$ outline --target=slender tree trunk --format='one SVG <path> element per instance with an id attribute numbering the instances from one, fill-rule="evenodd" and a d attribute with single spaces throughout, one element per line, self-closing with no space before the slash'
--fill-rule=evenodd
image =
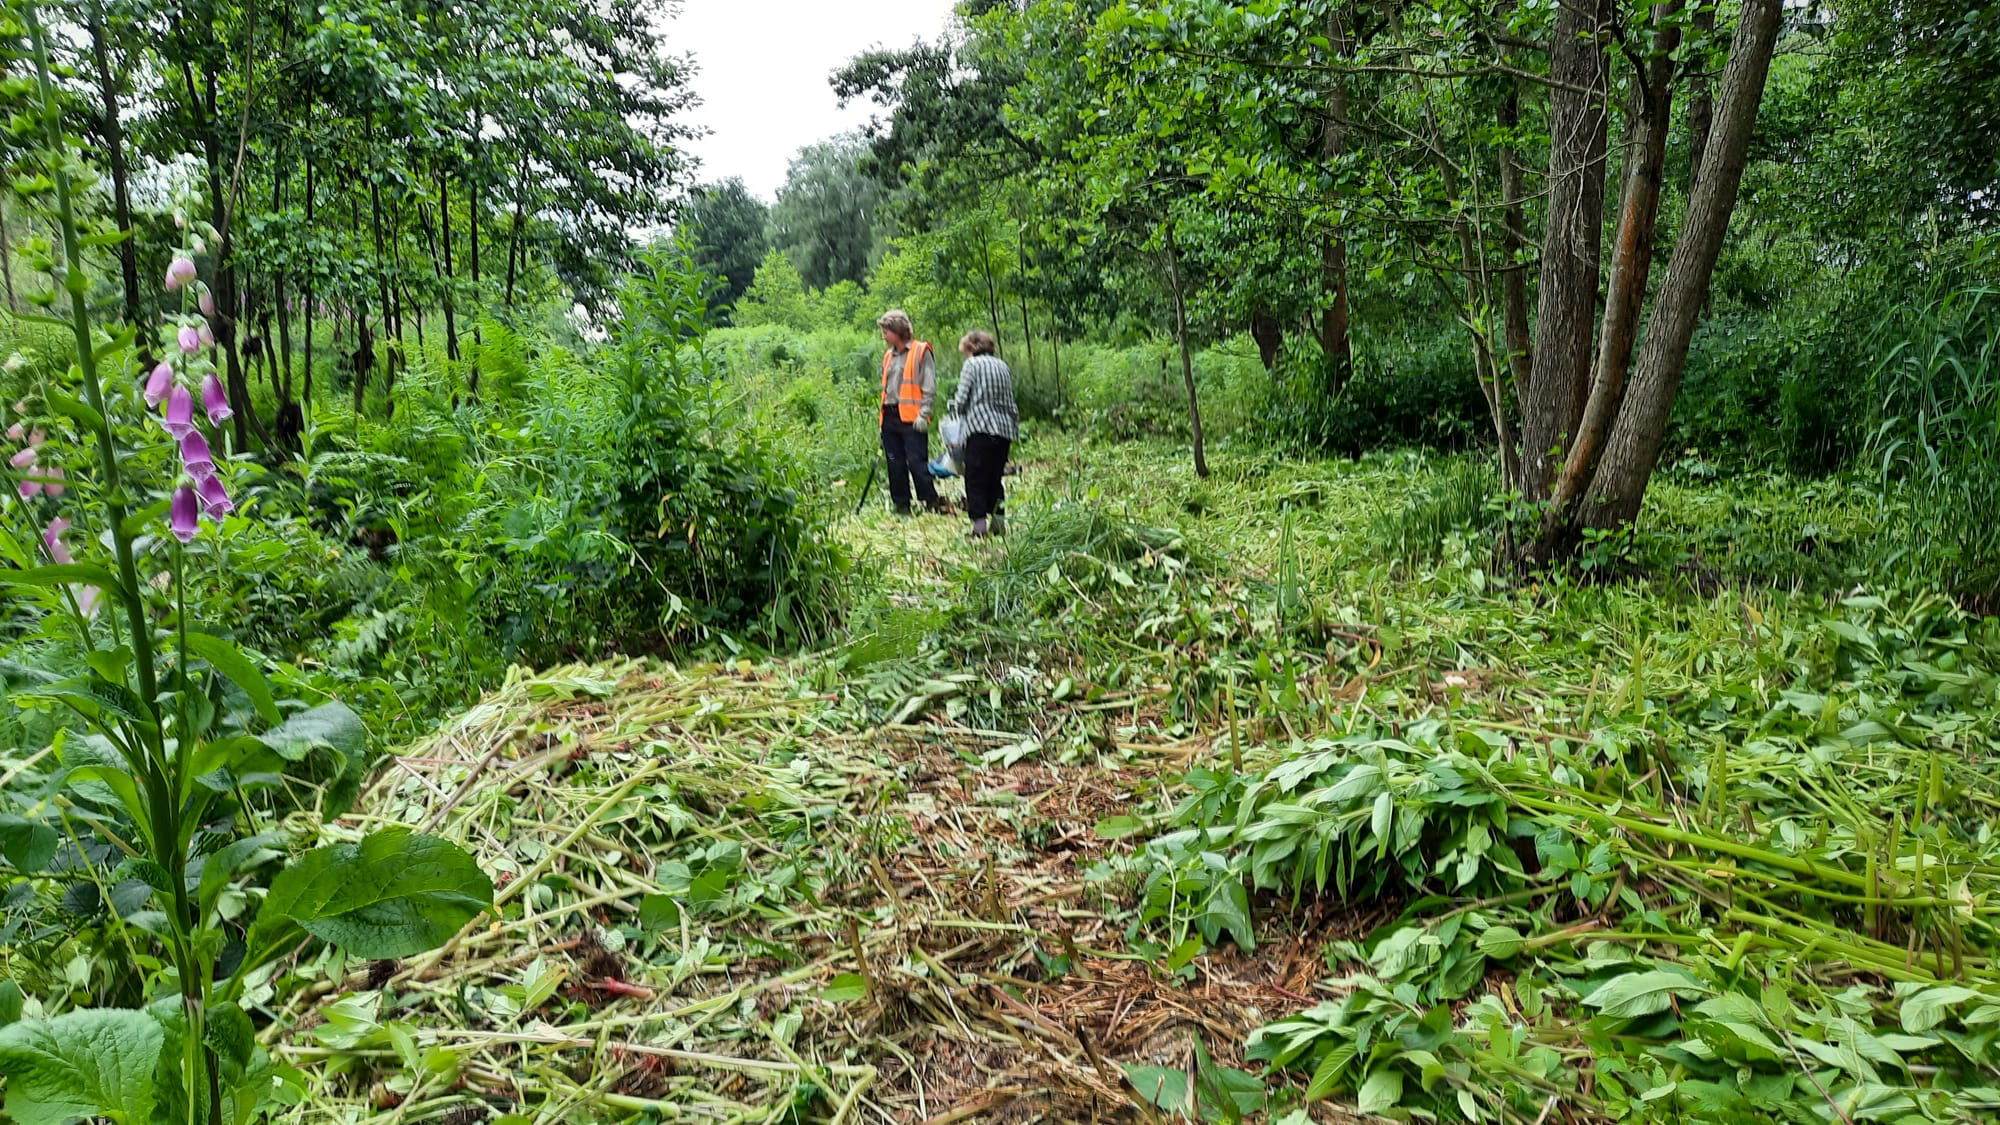
<path id="1" fill-rule="evenodd" d="M 995 337 L 997 354 L 1005 356 L 1005 348 L 1002 339 L 1003 333 L 1001 327 L 1002 315 L 997 299 L 997 293 L 992 266 L 990 248 L 982 232 L 979 249 L 980 257 L 986 288 L 986 301 L 990 324 Z"/>
<path id="2" fill-rule="evenodd" d="M 453 290 L 456 279 L 453 257 L 454 253 L 447 177 L 441 168 L 438 177 L 440 227 L 444 266 L 442 303 L 447 345 L 447 358 L 454 363 L 462 359 L 458 341 Z"/>
<path id="3" fill-rule="evenodd" d="M 1351 376 L 1353 364 L 1350 330 L 1350 302 L 1345 229 L 1336 228 L 1324 235 L 1322 242 L 1322 278 L 1331 301 L 1321 314 L 1320 337 L 1325 365 L 1325 394 L 1338 394 Z M 1346 77 L 1336 69 L 1331 75 L 1326 115 L 1320 137 L 1323 161 L 1331 168 L 1345 155 L 1348 108 Z M 1328 18 L 1327 36 L 1336 55 L 1344 59 L 1352 52 L 1342 13 L 1337 8 Z"/>
<path id="4" fill-rule="evenodd" d="M 476 171 L 468 175 L 470 266 L 472 293 L 474 304 L 472 308 L 475 359 L 470 368 L 468 378 L 468 393 L 474 398 L 478 397 L 481 372 L 477 358 L 478 350 L 483 347 L 481 320 L 483 316 L 484 303 L 481 279 L 480 233 L 481 229 L 481 199 Z"/>
<path id="5" fill-rule="evenodd" d="M 1769 70 L 1782 13 L 1782 0 L 1744 0 L 1721 91 L 1715 125 L 1675 251 L 1648 323 L 1624 410 L 1620 413 L 1579 516 L 1582 525 L 1597 528 L 1622 527 L 1636 517 L 1652 472 L 1685 368 L 1686 357 L 1733 212 Z"/>
<path id="6" fill-rule="evenodd" d="M 1525 401 L 1531 382 L 1533 365 L 1527 290 L 1527 264 L 1521 253 L 1527 237 L 1524 211 L 1525 177 L 1512 136 L 1519 127 L 1519 83 L 1510 83 L 1500 109 L 1500 123 L 1510 137 L 1500 148 L 1500 182 L 1503 206 L 1501 247 L 1507 269 L 1502 278 L 1503 316 L 1509 366 L 1518 396 Z"/>
<path id="7" fill-rule="evenodd" d="M 1706 73 L 1697 73 L 1692 78 L 1693 94 L 1689 109 L 1690 158 L 1688 188 L 1690 196 L 1698 184 L 1706 149 L 1713 124 L 1714 100 L 1713 82 Z M 1695 0 L 1690 22 L 1696 47 L 1704 51 L 1715 30 L 1717 0 Z M 1698 67 L 1702 52 L 1698 50 L 1694 57 Z"/>
<path id="8" fill-rule="evenodd" d="M 524 251 L 522 241 L 525 224 L 525 199 L 527 191 L 527 153 L 524 145 L 518 164 L 516 196 L 510 240 L 505 292 L 505 307 L 511 312 L 514 307 L 515 288 L 518 272 L 525 269 Z M 517 269 L 517 258 L 521 258 L 520 265 Z"/>
<path id="9" fill-rule="evenodd" d="M 1549 104 L 1550 149 L 1547 205 L 1533 370 L 1524 409 L 1521 492 L 1533 503 L 1546 499 L 1556 469 L 1582 417 L 1589 388 L 1601 252 L 1603 199 L 1606 174 L 1607 114 L 1604 36 L 1608 19 L 1605 0 L 1570 0 L 1559 5 L 1551 43 L 1550 77 L 1564 84 L 1551 90 Z"/>
<path id="10" fill-rule="evenodd" d="M 384 239 L 379 185 L 370 180 L 370 192 L 375 254 L 375 267 L 387 353 L 382 362 L 386 393 L 393 395 L 393 371 L 400 334 L 392 301 L 389 257 Z M 356 401 L 356 413 L 358 418 L 362 405 L 362 392 L 357 378 Z M 393 399 L 391 398 L 385 416 L 393 416 Z"/>
<path id="11" fill-rule="evenodd" d="M 12 248 L 10 231 L 4 208 L 4 198 L 7 192 L 0 191 L 0 283 L 3 283 L 9 311 L 19 313 L 19 306 L 13 282 L 11 264 Z"/>
<path id="12" fill-rule="evenodd" d="M 1062 415 L 1066 407 L 1066 388 L 1062 372 L 1060 357 L 1059 332 L 1051 336 L 1050 343 L 1056 391 L 1056 408 L 1058 416 Z"/>
<path id="13" fill-rule="evenodd" d="M 1036 369 L 1035 351 L 1025 291 L 1028 268 L 1025 251 L 1025 228 L 1017 228 L 1017 258 L 1020 282 L 1017 286 L 1017 295 L 1023 327 L 1023 340 L 1027 355 L 1027 367 L 1030 374 L 1034 374 Z"/>
<path id="14" fill-rule="evenodd" d="M 305 409 L 310 410 L 313 404 L 314 388 L 314 330 L 317 311 L 316 301 L 317 297 L 313 274 L 308 270 L 304 287 L 303 302 L 304 334 L 303 359 L 303 399 Z M 305 204 L 305 231 L 310 235 L 314 228 L 316 194 L 315 171 L 316 164 L 309 150 L 306 161 Z"/>
<path id="15" fill-rule="evenodd" d="M 1545 537 L 1560 530 L 1583 483 L 1590 478 L 1607 434 L 1623 403 L 1628 370 L 1647 291 L 1663 181 L 1666 144 L 1671 124 L 1673 67 L 1672 56 L 1680 41 L 1677 23 L 1681 0 L 1662 0 L 1653 10 L 1656 51 L 1634 78 L 1618 222 L 1589 400 L 1555 487 L 1544 519 Z M 1538 552 L 1547 554 L 1547 543 Z"/>
<path id="16" fill-rule="evenodd" d="M 238 344 L 238 316 L 242 312 L 224 172 L 225 159 L 222 136 L 219 130 L 217 76 L 211 71 L 205 77 L 202 136 L 209 184 L 211 223 L 218 232 L 215 268 L 218 314 L 212 329 L 224 354 L 226 381 L 232 407 L 236 443 L 238 449 L 248 449 L 251 430 L 267 448 L 273 442 L 255 411 Z"/>
<path id="17" fill-rule="evenodd" d="M 1197 477 L 1204 479 L 1209 476 L 1196 382 L 1193 374 L 1184 293 L 1173 226 L 1170 221 L 1166 228 L 1166 246 L 1165 261 L 1174 308 L 1175 330 L 1188 402 L 1194 465 Z"/>
<path id="18" fill-rule="evenodd" d="M 101 101 L 101 132 L 111 173 L 114 222 L 127 235 L 118 247 L 124 302 L 124 314 L 128 323 L 136 325 L 141 321 L 136 241 L 131 235 L 132 217 L 128 170 L 118 99 L 118 87 L 110 60 L 108 38 L 102 3 L 94 3 L 90 11 L 88 28 Z"/>

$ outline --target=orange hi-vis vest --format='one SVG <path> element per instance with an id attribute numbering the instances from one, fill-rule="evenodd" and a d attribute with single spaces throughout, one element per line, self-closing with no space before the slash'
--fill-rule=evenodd
<path id="1" fill-rule="evenodd" d="M 882 391 L 881 406 L 886 407 L 895 402 L 900 420 L 907 424 L 914 424 L 921 414 L 923 405 L 923 392 L 921 380 L 922 359 L 931 346 L 925 341 L 912 341 L 907 348 L 900 381 L 892 398 L 890 381 L 894 352 L 892 348 L 885 351 L 882 367 Z"/>

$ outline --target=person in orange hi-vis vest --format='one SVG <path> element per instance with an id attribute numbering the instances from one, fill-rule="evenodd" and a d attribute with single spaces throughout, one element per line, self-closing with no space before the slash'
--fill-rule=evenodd
<path id="1" fill-rule="evenodd" d="M 886 463 L 890 496 L 898 515 L 911 515 L 913 482 L 915 498 L 933 513 L 946 513 L 929 472 L 929 436 L 936 384 L 934 351 L 928 342 L 915 340 L 911 321 L 904 311 L 894 308 L 877 319 L 887 348 L 882 361 L 880 393 L 880 437 Z"/>

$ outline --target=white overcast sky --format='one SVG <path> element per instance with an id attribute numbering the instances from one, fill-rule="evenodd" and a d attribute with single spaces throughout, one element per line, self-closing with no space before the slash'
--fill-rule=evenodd
<path id="1" fill-rule="evenodd" d="M 699 69 L 693 85 L 703 102 L 690 116 L 690 123 L 711 130 L 690 147 L 702 163 L 698 175 L 704 183 L 740 176 L 753 193 L 769 201 L 784 180 L 789 161 L 797 150 L 827 136 L 860 127 L 879 108 L 862 98 L 842 111 L 828 82 L 830 74 L 856 54 L 875 46 L 904 47 L 919 38 L 936 39 L 952 15 L 952 0 L 685 0 L 681 14 L 667 25 L 668 45 L 676 53 L 693 53 Z"/>

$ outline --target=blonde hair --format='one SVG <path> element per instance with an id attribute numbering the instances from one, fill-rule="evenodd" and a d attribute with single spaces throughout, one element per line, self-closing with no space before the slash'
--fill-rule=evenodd
<path id="1" fill-rule="evenodd" d="M 878 327 L 896 334 L 905 341 L 911 340 L 915 334 L 909 315 L 900 309 L 890 309 L 877 319 Z"/>
<path id="2" fill-rule="evenodd" d="M 974 356 L 990 356 L 996 354 L 998 345 L 994 336 L 984 331 L 974 330 L 965 334 L 960 343 L 960 348 Z"/>

